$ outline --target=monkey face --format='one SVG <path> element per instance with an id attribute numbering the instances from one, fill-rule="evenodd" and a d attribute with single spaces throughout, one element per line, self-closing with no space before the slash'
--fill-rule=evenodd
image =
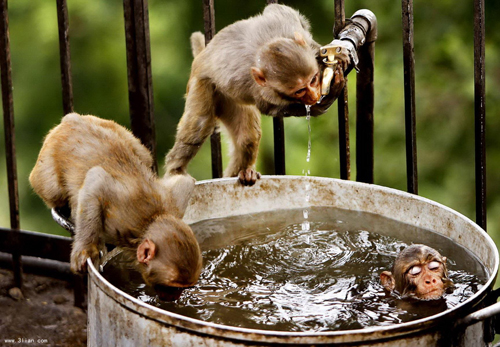
<path id="1" fill-rule="evenodd" d="M 183 288 L 192 286 L 197 282 L 202 266 L 202 260 L 199 246 L 190 227 L 179 219 L 168 215 L 160 217 L 150 225 L 146 233 L 149 236 L 141 242 L 137 248 L 137 260 L 139 263 L 139 269 L 146 284 L 155 288 L 161 297 L 172 299 L 180 296 Z"/>
<path id="2" fill-rule="evenodd" d="M 180 298 L 182 292 L 187 288 L 171 287 L 160 285 L 155 285 L 154 288 L 159 298 L 164 301 L 174 301 Z"/>
<path id="3" fill-rule="evenodd" d="M 403 298 L 412 298 L 422 300 L 433 300 L 441 298 L 448 287 L 452 287 L 453 283 L 449 280 L 447 272 L 446 263 L 447 258 L 442 256 L 435 250 L 427 246 L 416 244 L 408 247 L 399 254 L 396 259 L 393 268 L 393 273 L 386 271 L 382 272 L 380 276 L 381 282 L 385 289 L 391 292 L 395 290 L 399 292 Z"/>
<path id="4" fill-rule="evenodd" d="M 319 72 L 315 72 L 313 75 L 309 76 L 304 80 L 302 79 L 298 79 L 297 84 L 294 89 L 289 95 L 293 98 L 297 99 L 302 103 L 306 105 L 312 105 L 316 104 L 319 100 L 321 95 L 320 90 L 320 85 Z"/>
<path id="5" fill-rule="evenodd" d="M 423 300 L 433 300 L 441 298 L 445 291 L 445 282 L 443 278 L 445 273 L 445 268 L 440 259 L 433 259 L 430 261 L 420 262 L 412 264 L 406 271 L 405 274 L 401 293 L 403 297 L 414 297 Z"/>

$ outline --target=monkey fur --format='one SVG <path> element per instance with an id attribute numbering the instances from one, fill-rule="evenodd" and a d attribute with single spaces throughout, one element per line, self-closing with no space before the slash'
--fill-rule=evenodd
<path id="1" fill-rule="evenodd" d="M 219 121 L 224 125 L 231 139 L 232 145 L 231 157 L 223 176 L 237 176 L 244 185 L 253 185 L 261 175 L 254 170 L 261 134 L 260 115 L 306 116 L 305 105 L 311 105 L 310 111 L 313 116 L 324 113 L 338 96 L 344 86 L 343 68 L 347 67 L 348 61 L 338 64 L 329 94 L 320 101 L 320 83 L 322 64 L 319 56 L 319 45 L 313 40 L 307 19 L 297 11 L 284 5 L 269 4 L 262 14 L 233 23 L 216 34 L 206 47 L 202 33 L 193 33 L 191 42 L 194 58 L 187 87 L 185 110 L 177 128 L 175 144 L 166 157 L 166 175 L 185 174 L 188 163 L 195 155 L 208 136 L 212 134 Z"/>
<path id="2" fill-rule="evenodd" d="M 380 274 L 380 280 L 385 289 L 390 292 L 397 291 L 403 299 L 434 300 L 440 299 L 444 294 L 447 288 L 453 287 L 453 283 L 448 277 L 446 262 L 447 258 L 434 249 L 425 245 L 419 244 L 415 244 L 406 248 L 398 254 L 394 263 L 392 272 L 386 270 Z"/>
<path id="3" fill-rule="evenodd" d="M 190 227 L 181 220 L 194 186 L 194 179 L 187 175 L 181 175 L 160 179 L 151 169 L 153 159 L 146 147 L 126 129 L 113 121 L 71 113 L 62 118 L 61 123 L 51 130 L 46 137 L 35 166 L 30 175 L 29 180 L 34 190 L 50 208 L 69 206 L 71 210 L 71 217 L 75 224 L 75 233 L 71 255 L 71 270 L 76 273 L 85 273 L 87 257 L 96 260 L 105 243 L 122 247 L 135 262 L 146 283 L 152 286 L 187 287 L 195 284 L 201 271 L 202 261 L 199 245 Z"/>

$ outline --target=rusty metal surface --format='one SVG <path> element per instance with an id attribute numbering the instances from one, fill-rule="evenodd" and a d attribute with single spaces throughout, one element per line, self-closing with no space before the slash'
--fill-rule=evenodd
<path id="1" fill-rule="evenodd" d="M 7 0 L 0 0 L 1 21 L 0 26 L 0 61 L 1 79 L 2 99 L 4 119 L 5 145 L 7 168 L 8 194 L 9 198 L 10 219 L 10 223 L 13 233 L 12 238 L 13 242 L 11 255 L 12 253 L 14 276 L 14 282 L 17 287 L 22 288 L 22 268 L 20 250 L 20 244 L 18 232 L 20 228 L 18 184 L 15 141 L 14 113 L 13 98 L 13 90 L 11 72 L 10 41 L 9 36 L 8 17 Z"/>
<path id="2" fill-rule="evenodd" d="M 415 64 L 414 57 L 414 42 L 413 0 L 402 0 L 402 15 L 403 37 L 403 51 L 404 73 L 405 116 L 406 148 L 407 174 L 407 190 L 411 193 L 418 194 L 418 182 L 417 159 L 416 136 L 415 101 L 415 73 L 414 68 Z"/>
<path id="3" fill-rule="evenodd" d="M 59 43 L 60 57 L 61 79 L 62 89 L 63 111 L 65 115 L 74 111 L 73 106 L 73 96 L 72 81 L 70 57 L 69 28 L 69 24 L 67 2 L 66 0 L 57 0 L 57 15 L 58 21 Z"/>
<path id="4" fill-rule="evenodd" d="M 121 345 L 130 341 L 135 346 L 145 346 L 158 343 L 164 345 L 183 346 L 183 342 L 189 345 L 214 346 L 227 346 L 280 345 L 289 344 L 298 345 L 343 344 L 347 343 L 358 346 L 449 346 L 450 323 L 478 305 L 492 286 L 496 277 L 498 265 L 498 252 L 491 238 L 473 222 L 462 215 L 444 206 L 424 198 L 404 192 L 375 185 L 329 178 L 284 176 L 265 176 L 252 187 L 243 187 L 236 178 L 221 179 L 198 182 L 186 213 L 185 220 L 190 223 L 205 219 L 286 208 L 306 207 L 304 199 L 306 181 L 310 183 L 308 192 L 310 199 L 309 206 L 329 206 L 378 214 L 406 223 L 428 229 L 449 237 L 469 250 L 485 265 L 491 277 L 480 291 L 463 303 L 442 313 L 423 319 L 395 325 L 346 331 L 300 332 L 265 331 L 220 325 L 186 317 L 153 307 L 120 291 L 105 281 L 90 263 L 89 288 L 89 345 L 94 346 Z M 483 323 L 477 323 L 455 332 L 461 338 L 452 345 L 467 346 L 472 341 L 481 342 Z M 201 243 L 205 236 L 197 235 Z"/>
<path id="5" fill-rule="evenodd" d="M 123 0 L 124 12 L 128 78 L 129 104 L 131 127 L 133 134 L 140 139 L 143 144 L 151 151 L 153 159 L 153 170 L 157 173 L 155 122 L 153 108 L 153 92 L 151 68 L 151 63 L 148 8 L 148 0 Z"/>
<path id="6" fill-rule="evenodd" d="M 474 0 L 474 87 L 475 109 L 475 163 L 476 197 L 476 221 L 482 228 L 486 230 L 487 223 L 486 212 L 486 137 L 485 133 L 486 129 L 485 94 L 485 17 L 484 0 Z"/>

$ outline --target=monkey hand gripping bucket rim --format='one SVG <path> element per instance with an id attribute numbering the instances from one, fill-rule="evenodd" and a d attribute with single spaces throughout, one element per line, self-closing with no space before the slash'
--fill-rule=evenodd
<path id="1" fill-rule="evenodd" d="M 500 313 L 497 304 L 481 309 L 489 303 L 496 302 L 492 288 L 496 278 L 499 261 L 498 251 L 492 239 L 475 223 L 451 209 L 430 200 L 404 192 L 380 186 L 328 178 L 284 176 L 265 176 L 252 187 L 244 187 L 234 178 L 211 180 L 198 182 L 183 220 L 190 224 L 209 219 L 229 217 L 282 209 L 297 209 L 309 207 L 332 207 L 344 210 L 367 212 L 404 223 L 433 231 L 450 239 L 470 252 L 481 262 L 487 273 L 488 278 L 484 286 L 466 300 L 438 314 L 404 323 L 350 330 L 307 332 L 264 330 L 218 324 L 188 317 L 155 307 L 133 297 L 117 288 L 105 279 L 97 269 L 97 264 L 89 263 L 88 341 L 90 346 L 132 345 L 137 346 L 164 345 L 184 346 L 190 345 L 225 346 L 256 345 L 305 345 L 338 344 L 388 346 L 451 346 L 487 345 L 489 322 L 484 319 Z M 307 203 L 304 199 L 306 183 L 310 198 Z M 203 235 L 196 235 L 203 247 Z M 425 240 L 417 239 L 413 243 L 425 243 Z"/>

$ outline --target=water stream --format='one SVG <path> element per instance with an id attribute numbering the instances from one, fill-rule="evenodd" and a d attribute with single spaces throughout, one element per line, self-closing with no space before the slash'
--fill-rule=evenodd
<path id="1" fill-rule="evenodd" d="M 311 119 L 310 111 L 311 105 L 305 105 L 306 113 L 306 118 L 308 126 L 308 144 L 306 158 L 306 165 L 303 171 L 303 175 L 306 177 L 310 175 L 310 169 L 311 147 L 311 122 L 310 117 Z M 302 231 L 310 230 L 310 223 L 308 219 L 309 213 L 308 208 L 304 208 L 303 213 L 304 220 L 302 223 Z M 305 184 L 305 200 L 307 206 L 310 199 L 310 184 L 306 179 Z"/>

